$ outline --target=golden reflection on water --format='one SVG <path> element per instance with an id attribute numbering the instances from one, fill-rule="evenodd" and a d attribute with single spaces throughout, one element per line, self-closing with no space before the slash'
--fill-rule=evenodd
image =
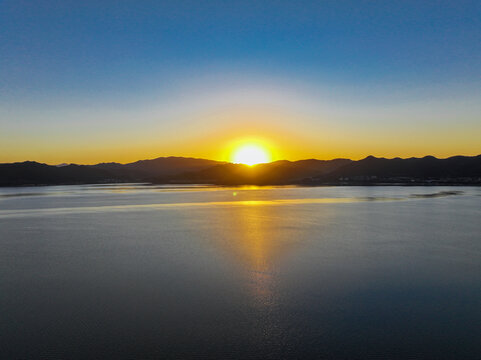
<path id="1" fill-rule="evenodd" d="M 241 237 L 237 247 L 241 253 L 241 260 L 248 270 L 251 277 L 250 286 L 251 284 L 251 290 L 259 302 L 264 304 L 271 302 L 274 271 L 274 260 L 279 249 L 275 245 L 274 240 L 266 231 L 266 226 L 265 222 L 270 221 L 266 219 L 266 208 L 261 206 L 246 206 L 239 209 L 239 214 L 240 224 L 239 228 Z"/>
<path id="2" fill-rule="evenodd" d="M 62 215 L 71 214 L 111 212 L 132 211 L 147 211 L 186 207 L 205 207 L 222 206 L 228 208 L 260 207 L 273 209 L 275 207 L 283 208 L 287 205 L 316 204 L 335 204 L 374 201 L 401 201 L 412 200 L 415 198 L 386 198 L 382 197 L 378 198 L 366 197 L 361 198 L 312 198 L 290 199 L 260 200 L 213 201 L 197 202 L 162 203 L 139 204 L 87 206 L 26 209 L 16 210 L 18 209 L 4 210 L 0 209 L 0 218 L 19 217 Z"/>
<path id="3" fill-rule="evenodd" d="M 260 206 L 267 202 L 261 201 L 242 201 L 244 206 L 234 207 L 225 212 L 225 222 L 233 232 L 221 241 L 222 248 L 241 268 L 248 275 L 248 289 L 259 306 L 268 306 L 276 302 L 274 298 L 278 271 L 284 257 L 298 245 L 298 240 L 286 237 L 283 227 L 287 226 L 292 220 L 287 218 L 285 207 Z"/>
<path id="4" fill-rule="evenodd" d="M 232 206 L 222 211 L 221 219 L 216 220 L 226 224 L 230 231 L 220 239 L 217 245 L 232 266 L 238 268 L 242 279 L 241 286 L 247 297 L 248 301 L 251 305 L 255 320 L 252 325 L 251 333 L 256 342 L 274 346 L 287 330 L 284 323 L 283 299 L 281 287 L 282 277 L 282 269 L 288 265 L 288 258 L 293 255 L 301 245 L 301 237 L 297 231 L 302 231 L 302 225 L 299 219 L 294 215 L 295 209 L 291 206 L 267 206 L 271 202 L 257 201 L 242 201 L 243 206 Z"/>

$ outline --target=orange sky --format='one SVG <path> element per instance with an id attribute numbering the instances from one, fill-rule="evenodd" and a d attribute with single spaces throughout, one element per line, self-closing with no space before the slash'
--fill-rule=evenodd
<path id="1" fill-rule="evenodd" d="M 359 101 L 338 100 L 334 102 L 317 100 L 319 96 L 311 89 L 303 93 L 299 91 L 247 88 L 242 91 L 228 86 L 225 91 L 205 92 L 195 86 L 189 95 L 173 96 L 171 102 L 159 104 L 151 99 L 132 104 L 94 104 L 85 108 L 74 103 L 58 108 L 41 106 L 19 113 L 15 121 L 4 123 L 0 133 L 0 162 L 11 162 L 31 160 L 50 164 L 67 163 L 90 164 L 102 162 L 128 162 L 165 156 L 184 156 L 230 161 L 234 150 L 243 144 L 254 141 L 266 147 L 273 160 L 296 160 L 310 158 L 324 159 L 341 158 L 359 159 L 370 155 L 386 157 L 404 157 L 432 155 L 443 158 L 455 155 L 477 155 L 481 153 L 481 124 L 478 120 L 479 104 L 475 97 L 463 99 L 443 99 L 438 100 L 365 104 Z"/>
<path id="2" fill-rule="evenodd" d="M 67 163 L 129 162 L 163 156 L 182 156 L 229 160 L 234 147 L 254 138 L 268 146 L 273 159 L 338 158 L 358 159 L 370 155 L 389 157 L 476 155 L 481 153 L 481 98 L 479 5 L 475 2 L 382 2 L 307 1 L 300 6 L 294 2 L 222 1 L 212 3 L 172 1 L 111 3 L 76 1 L 58 7 L 57 2 L 43 1 L 33 6 L 28 1 L 0 1 L 0 21 L 2 28 L 0 71 L 0 162 L 33 160 L 50 164 Z"/>

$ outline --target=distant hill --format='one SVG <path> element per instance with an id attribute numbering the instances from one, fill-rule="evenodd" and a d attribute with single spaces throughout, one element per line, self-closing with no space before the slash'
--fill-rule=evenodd
<path id="1" fill-rule="evenodd" d="M 53 166 L 30 161 L 18 163 L 0 164 L 0 186 L 48 185 L 73 184 L 103 183 L 116 182 L 148 182 L 153 178 L 161 176 L 171 175 L 192 171 L 197 171 L 223 163 L 215 161 L 202 159 L 175 157 L 163 157 L 151 160 L 143 160 L 128 164 L 110 163 L 105 163 L 94 165 L 77 165 L 73 164 L 60 166 Z"/>
<path id="2" fill-rule="evenodd" d="M 300 184 L 313 185 L 386 184 L 393 183 L 400 184 L 481 184 L 481 155 L 473 157 L 457 156 L 441 160 L 431 156 L 405 159 L 397 158 L 392 159 L 378 158 L 371 156 L 358 161 L 339 159 L 325 161 L 312 159 L 292 162 L 288 161 L 279 161 L 250 167 L 245 165 L 235 164 L 227 164 L 219 165 L 196 172 L 191 172 L 169 177 L 161 177 L 153 180 L 157 182 L 186 183 L 204 183 L 224 185 L 239 185 L 243 184 L 266 185 Z"/>
<path id="3" fill-rule="evenodd" d="M 405 159 L 397 158 L 392 159 L 380 158 L 369 156 L 361 160 L 352 162 L 327 174 L 321 174 L 312 180 L 313 183 L 339 182 L 361 182 L 381 183 L 400 182 L 423 183 L 427 182 L 454 183 L 481 183 L 481 155 L 471 157 L 461 156 L 456 156 L 444 159 L 438 159 L 432 156 L 428 156 L 421 158 L 409 158 Z"/>
<path id="4" fill-rule="evenodd" d="M 109 173 L 99 169 L 94 169 L 87 166 L 69 165 L 60 167 L 43 164 L 35 162 L 27 161 L 27 162 L 7 164 L 0 164 L 0 186 L 40 185 L 61 184 L 96 183 L 111 178 Z"/>
<path id="5" fill-rule="evenodd" d="M 204 183 L 228 185 L 241 185 L 245 184 L 266 185 L 277 185 L 297 183 L 307 177 L 326 174 L 352 162 L 353 161 L 347 159 L 321 160 L 310 159 L 291 162 L 285 160 L 251 166 L 230 163 L 218 165 L 196 172 L 190 172 L 178 175 L 167 177 L 159 177 L 153 181 L 160 182 Z"/>
<path id="6" fill-rule="evenodd" d="M 399 158 L 389 159 L 370 156 L 358 161 L 346 159 L 322 160 L 311 159 L 296 161 L 279 161 L 251 166 L 221 162 L 203 159 L 176 157 L 164 157 L 125 164 L 113 163 L 103 163 L 95 165 L 75 165 L 53 166 L 29 161 L 20 163 L 0 164 L 0 186 L 45 185 L 103 183 L 126 182 L 173 183 L 189 183 L 231 185 L 282 185 L 293 184 L 316 185 L 364 185 L 387 184 L 446 184 L 450 185 L 465 184 L 481 185 L 481 155 L 472 157 L 456 156 L 445 159 L 438 159 L 432 156 L 404 159 Z"/>
<path id="7" fill-rule="evenodd" d="M 121 179 L 126 179 L 132 181 L 150 181 L 151 179 L 163 176 L 170 176 L 182 173 L 198 171 L 220 164 L 226 164 L 223 162 L 196 158 L 174 157 L 159 157 L 159 158 L 148 160 L 141 160 L 131 163 L 126 164 L 112 163 L 102 163 L 90 166 L 93 168 L 108 171 L 111 175 Z"/>

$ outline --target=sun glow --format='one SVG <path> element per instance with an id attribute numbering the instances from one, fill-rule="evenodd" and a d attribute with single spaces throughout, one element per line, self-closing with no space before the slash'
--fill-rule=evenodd
<path id="1" fill-rule="evenodd" d="M 263 147 L 256 144 L 246 144 L 241 146 L 235 150 L 232 156 L 232 162 L 239 163 L 252 166 L 261 163 L 271 162 L 271 157 L 268 151 Z"/>

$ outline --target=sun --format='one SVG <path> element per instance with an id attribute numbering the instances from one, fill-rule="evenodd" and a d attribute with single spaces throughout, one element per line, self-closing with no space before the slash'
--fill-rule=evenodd
<path id="1" fill-rule="evenodd" d="M 270 162 L 270 155 L 268 151 L 263 147 L 256 144 L 246 144 L 241 146 L 235 150 L 232 156 L 232 162 L 237 163 L 243 164 L 251 166 L 261 163 L 265 163 Z"/>

